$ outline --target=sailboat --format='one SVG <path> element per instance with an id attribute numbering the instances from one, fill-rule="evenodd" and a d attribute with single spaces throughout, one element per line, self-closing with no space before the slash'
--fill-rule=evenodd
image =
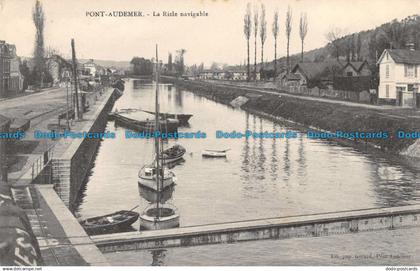
<path id="1" fill-rule="evenodd" d="M 155 159 L 154 164 L 143 167 L 139 174 L 139 184 L 144 185 L 156 191 L 157 195 L 157 201 L 151 204 L 144 210 L 140 216 L 140 228 L 148 230 L 155 230 L 173 228 L 179 226 L 179 212 L 172 204 L 162 203 L 160 199 L 162 190 L 173 183 L 175 178 L 175 174 L 167 170 L 163 167 L 161 142 L 160 138 L 154 137 L 155 147 Z M 160 130 L 159 113 L 159 73 L 158 48 L 156 44 L 156 87 L 155 110 L 155 130 Z"/>

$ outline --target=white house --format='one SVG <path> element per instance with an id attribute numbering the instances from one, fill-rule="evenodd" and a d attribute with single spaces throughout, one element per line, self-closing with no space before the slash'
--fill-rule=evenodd
<path id="1" fill-rule="evenodd" d="M 247 70 L 242 68 L 233 68 L 228 70 L 229 74 L 230 73 L 229 79 L 232 80 L 239 81 L 243 81 L 247 80 Z"/>
<path id="2" fill-rule="evenodd" d="M 89 61 L 83 64 L 83 69 L 86 70 L 84 71 L 90 75 L 95 76 L 97 72 L 98 69 L 97 64 L 95 64 L 93 59 L 90 59 Z"/>
<path id="3" fill-rule="evenodd" d="M 214 77 L 214 72 L 211 70 L 205 70 L 201 72 L 200 71 L 199 78 L 199 79 L 203 80 L 207 80 L 215 78 Z"/>
<path id="4" fill-rule="evenodd" d="M 419 93 L 420 79 L 419 69 L 420 65 L 420 51 L 416 51 L 412 49 L 385 49 L 377 63 L 379 66 L 379 77 L 380 77 L 378 93 L 378 98 L 380 103 L 386 103 L 409 107 L 416 106 L 416 94 Z"/>

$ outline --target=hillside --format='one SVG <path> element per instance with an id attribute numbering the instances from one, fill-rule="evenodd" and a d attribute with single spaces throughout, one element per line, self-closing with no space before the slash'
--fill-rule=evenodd
<path id="1" fill-rule="evenodd" d="M 304 62 L 318 62 L 327 59 L 336 58 L 337 52 L 339 56 L 340 60 L 346 61 L 348 54 L 350 59 L 367 60 L 374 70 L 375 68 L 376 58 L 379 57 L 383 50 L 391 47 L 397 49 L 406 48 L 406 43 L 414 43 L 415 49 L 420 50 L 420 15 L 412 15 L 400 21 L 394 20 L 384 24 L 374 29 L 348 34 L 339 38 L 323 47 L 309 51 L 304 52 Z M 277 66 L 279 71 L 285 70 L 286 64 L 286 56 L 277 60 Z M 300 54 L 291 55 L 291 66 L 300 61 Z M 273 69 L 274 62 L 265 63 L 265 69 Z"/>

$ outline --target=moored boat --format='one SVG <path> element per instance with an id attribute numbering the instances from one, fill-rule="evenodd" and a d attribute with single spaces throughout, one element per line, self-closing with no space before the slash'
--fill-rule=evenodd
<path id="1" fill-rule="evenodd" d="M 80 222 L 82 226 L 88 234 L 95 234 L 115 232 L 129 228 L 139 217 L 139 215 L 137 212 L 125 210 L 122 210 L 117 212 L 105 215 L 95 217 L 86 219 Z"/>
<path id="2" fill-rule="evenodd" d="M 194 114 L 186 114 L 178 113 L 180 114 L 174 113 L 159 113 L 159 117 L 162 119 L 177 119 L 181 125 L 183 125 L 188 124 L 189 120 L 193 115 Z M 154 112 L 145 110 L 142 110 L 142 111 L 150 114 L 154 114 Z"/>
<path id="3" fill-rule="evenodd" d="M 146 165 L 139 171 L 138 178 L 139 176 L 138 184 L 146 187 L 155 191 L 161 191 L 167 187 L 168 187 L 174 184 L 176 180 L 175 174 L 172 172 L 168 170 L 164 170 L 160 167 L 160 173 L 158 178 L 157 170 L 155 165 Z M 158 180 L 156 179 L 160 179 L 160 184 L 158 184 Z"/>
<path id="4" fill-rule="evenodd" d="M 111 117 L 115 122 L 115 124 L 138 132 L 149 132 L 153 133 L 155 130 L 154 119 L 140 120 L 136 120 L 122 115 L 114 112 Z M 179 121 L 174 119 L 165 119 L 160 121 L 161 132 L 165 132 L 172 133 L 178 131 Z"/>
<path id="5" fill-rule="evenodd" d="M 168 229 L 172 228 L 179 227 L 179 222 L 180 216 L 178 210 L 173 205 L 169 204 L 161 204 L 157 207 L 155 204 L 151 204 L 144 210 L 140 216 L 140 228 L 147 230 L 155 230 Z"/>
<path id="6" fill-rule="evenodd" d="M 173 163 L 182 159 L 184 154 L 186 153 L 186 149 L 182 146 L 178 144 L 176 144 L 170 148 L 165 150 L 161 153 L 160 158 L 161 159 L 163 164 L 168 164 Z"/>
<path id="7" fill-rule="evenodd" d="M 216 158 L 221 157 L 226 157 L 227 154 L 226 154 L 229 149 L 225 149 L 227 150 L 203 150 L 202 152 L 202 156 L 205 157 L 212 157 Z"/>

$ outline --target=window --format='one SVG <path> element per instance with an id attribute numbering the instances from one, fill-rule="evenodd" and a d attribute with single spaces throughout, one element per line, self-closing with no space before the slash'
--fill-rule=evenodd
<path id="1" fill-rule="evenodd" d="M 407 90 L 410 92 L 412 92 L 414 88 L 413 85 L 414 84 L 408 84 L 407 86 Z"/>
<path id="2" fill-rule="evenodd" d="M 386 85 L 386 90 L 385 97 L 388 98 L 389 98 L 389 85 Z"/>
<path id="3" fill-rule="evenodd" d="M 352 75 L 353 77 L 353 74 L 350 70 L 348 73 L 347 71 L 347 76 L 351 77 Z"/>
<path id="4" fill-rule="evenodd" d="M 386 78 L 389 78 L 390 71 L 389 70 L 389 65 L 386 65 Z"/>
<path id="5" fill-rule="evenodd" d="M 405 73 L 405 77 L 414 77 L 415 71 L 415 66 L 413 65 L 405 65 L 404 67 Z"/>

